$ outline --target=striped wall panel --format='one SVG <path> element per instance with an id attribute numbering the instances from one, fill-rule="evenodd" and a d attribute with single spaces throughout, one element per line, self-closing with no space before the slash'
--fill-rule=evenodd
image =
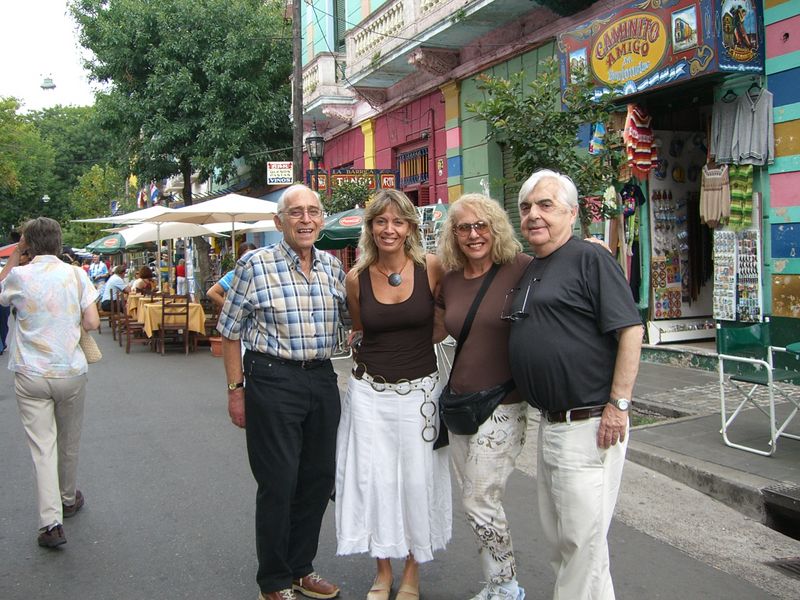
<path id="1" fill-rule="evenodd" d="M 772 24 L 766 27 L 766 55 L 767 59 L 772 58 L 792 52 L 800 50 L 800 15 L 798 15 Z"/>
<path id="2" fill-rule="evenodd" d="M 800 120 L 794 120 L 790 121 L 775 123 L 774 127 L 775 147 L 775 157 L 783 157 L 793 155 L 800 154 Z"/>
<path id="3" fill-rule="evenodd" d="M 788 172 L 790 173 L 770 174 L 770 204 L 773 209 L 800 205 L 800 172 Z"/>

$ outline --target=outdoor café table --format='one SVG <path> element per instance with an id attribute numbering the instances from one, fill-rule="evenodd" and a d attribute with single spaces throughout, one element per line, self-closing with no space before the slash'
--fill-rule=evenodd
<path id="1" fill-rule="evenodd" d="M 153 298 L 149 295 L 135 294 L 129 294 L 126 308 L 130 317 L 137 317 L 137 310 L 140 305 L 146 303 L 160 303 L 161 301 L 160 297 Z"/>
<path id="2" fill-rule="evenodd" d="M 157 302 L 140 304 L 137 316 L 137 321 L 143 324 L 144 331 L 148 337 L 152 337 L 154 331 L 156 331 L 160 328 L 162 317 L 162 305 L 160 300 Z M 189 303 L 189 330 L 201 334 L 205 334 L 205 314 L 201 304 L 200 303 Z"/>

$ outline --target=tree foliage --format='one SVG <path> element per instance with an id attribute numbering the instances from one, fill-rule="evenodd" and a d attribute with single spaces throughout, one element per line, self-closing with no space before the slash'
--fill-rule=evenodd
<path id="1" fill-rule="evenodd" d="M 53 179 L 53 174 L 55 155 L 53 148 L 42 138 L 35 126 L 16 113 L 20 106 L 17 100 L 10 98 L 0 98 L 0 237 L 6 238 L 11 230 L 30 218 L 43 214 L 56 218 L 60 217 L 60 208 L 56 203 L 52 205 L 43 203 L 42 198 L 47 194 Z"/>
<path id="2" fill-rule="evenodd" d="M 486 100 L 466 104 L 467 108 L 489 124 L 491 136 L 510 144 L 517 173 L 529 174 L 539 169 L 547 168 L 569 175 L 575 182 L 582 197 L 581 219 L 584 224 L 591 219 L 584 197 L 592 195 L 602 196 L 604 190 L 612 183 L 622 157 L 615 139 L 606 139 L 608 151 L 598 156 L 589 155 L 586 149 L 578 147 L 578 136 L 581 126 L 601 122 L 608 125 L 609 117 L 614 108 L 614 97 L 610 94 L 596 95 L 591 80 L 579 74 L 577 80 L 567 85 L 563 93 L 560 86 L 558 62 L 553 58 L 542 60 L 540 73 L 525 90 L 523 83 L 523 73 L 515 73 L 508 79 L 484 75 L 478 76 L 479 88 L 485 92 Z"/>
<path id="3" fill-rule="evenodd" d="M 352 209 L 357 205 L 364 208 L 372 193 L 366 185 L 355 181 L 344 181 L 332 189 L 332 193 L 330 197 L 323 197 L 323 207 L 328 214 L 333 214 Z"/>
<path id="4" fill-rule="evenodd" d="M 134 208 L 132 199 L 124 199 L 124 177 L 113 167 L 107 166 L 93 165 L 89 170 L 79 177 L 78 183 L 69 194 L 70 205 L 74 208 L 72 218 L 79 219 L 95 217 L 99 215 L 107 215 L 111 213 L 110 206 L 112 201 L 121 202 L 121 212 L 128 212 Z M 64 244 L 76 246 L 82 246 L 107 234 L 101 230 L 109 226 L 84 223 L 69 223 L 64 228 Z"/>
<path id="5" fill-rule="evenodd" d="M 110 91 L 98 97 L 97 108 L 106 127 L 123 132 L 135 170 L 145 181 L 183 173 L 187 167 L 198 172 L 203 180 L 213 175 L 220 182 L 235 174 L 234 159 L 248 157 L 271 148 L 291 145 L 291 131 L 288 118 L 290 103 L 291 45 L 285 30 L 281 2 L 252 0 L 161 0 L 155 3 L 138 0 L 73 0 L 70 8 L 80 27 L 82 44 L 95 55 L 86 65 L 94 78 L 109 85 Z"/>

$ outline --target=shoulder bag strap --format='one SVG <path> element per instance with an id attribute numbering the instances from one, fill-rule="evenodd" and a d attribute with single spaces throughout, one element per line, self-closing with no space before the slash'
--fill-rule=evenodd
<path id="1" fill-rule="evenodd" d="M 469 334 L 474 318 L 486 292 L 489 286 L 499 270 L 500 265 L 494 263 L 479 289 L 467 314 L 460 333 L 450 371 L 451 378 L 459 354 L 462 347 Z"/>

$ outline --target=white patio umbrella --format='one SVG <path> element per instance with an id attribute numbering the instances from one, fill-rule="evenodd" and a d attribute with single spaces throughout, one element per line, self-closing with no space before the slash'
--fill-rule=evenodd
<path id="1" fill-rule="evenodd" d="M 127 244 L 131 245 L 154 241 L 168 240 L 185 237 L 208 236 L 228 237 L 205 226 L 188 223 L 140 223 L 133 225 L 105 230 L 118 233 L 124 238 Z"/>
<path id="2" fill-rule="evenodd" d="M 228 232 L 234 230 L 238 233 L 246 232 L 248 233 L 269 232 L 278 231 L 272 219 L 265 219 L 252 223 L 239 222 L 231 223 L 218 223 L 205 225 L 207 228 L 219 233 Z"/>
<path id="3" fill-rule="evenodd" d="M 151 218 L 175 212 L 175 210 L 159 205 L 154 206 L 124 214 L 112 216 L 73 220 L 73 222 L 96 223 L 123 224 L 128 224 L 141 223 Z M 160 223 L 156 223 L 156 236 L 154 239 L 145 241 L 156 241 L 160 252 L 161 246 L 160 227 Z"/>

